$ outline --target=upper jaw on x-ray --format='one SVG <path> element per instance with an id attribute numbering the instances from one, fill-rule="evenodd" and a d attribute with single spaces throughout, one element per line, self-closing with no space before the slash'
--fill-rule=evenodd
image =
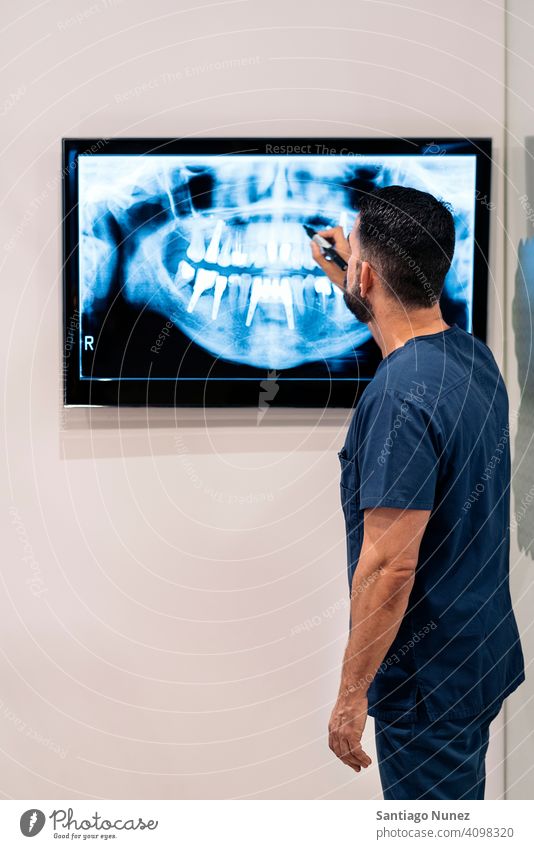
<path id="1" fill-rule="evenodd" d="M 393 182 L 391 169 L 334 157 L 143 157 L 113 157 L 82 158 L 84 168 L 80 170 L 80 288 L 82 311 L 89 313 L 105 300 L 113 278 L 118 275 L 123 294 L 132 304 L 158 311 L 195 342 L 216 357 L 261 368 L 286 369 L 308 362 L 346 356 L 371 337 L 368 329 L 351 315 L 337 286 L 333 286 L 311 257 L 310 244 L 302 225 L 307 222 L 318 228 L 340 224 L 349 232 L 356 214 L 351 186 L 359 169 L 365 168 L 375 186 Z M 424 168 L 398 181 L 436 192 L 435 180 L 428 181 L 428 160 Z M 457 249 L 457 267 L 464 261 Z M 430 169 L 433 179 L 440 172 Z"/>

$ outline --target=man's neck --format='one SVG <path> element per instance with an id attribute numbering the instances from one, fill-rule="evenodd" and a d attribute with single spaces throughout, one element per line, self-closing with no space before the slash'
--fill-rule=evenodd
<path id="1" fill-rule="evenodd" d="M 428 309 L 412 310 L 401 315 L 377 316 L 369 324 L 369 328 L 382 353 L 384 358 L 397 349 L 403 346 L 408 340 L 418 336 L 428 335 L 449 329 L 449 325 L 443 320 L 438 306 Z"/>

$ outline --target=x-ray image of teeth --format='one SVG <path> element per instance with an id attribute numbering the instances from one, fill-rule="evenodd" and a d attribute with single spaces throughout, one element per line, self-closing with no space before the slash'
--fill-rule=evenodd
<path id="1" fill-rule="evenodd" d="M 100 315 L 112 292 L 119 291 L 132 307 L 151 310 L 175 325 L 186 337 L 214 358 L 262 369 L 289 370 L 312 362 L 335 362 L 352 354 L 370 339 L 370 333 L 346 308 L 341 291 L 331 283 L 311 258 L 310 243 L 302 225 L 307 223 L 316 229 L 341 224 L 348 235 L 357 214 L 360 192 L 391 184 L 407 185 L 432 192 L 452 204 L 457 228 L 457 244 L 453 264 L 446 282 L 446 297 L 455 308 L 455 320 L 470 330 L 474 234 L 475 162 L 472 156 L 251 156 L 103 155 L 79 157 L 80 304 L 82 316 Z"/>

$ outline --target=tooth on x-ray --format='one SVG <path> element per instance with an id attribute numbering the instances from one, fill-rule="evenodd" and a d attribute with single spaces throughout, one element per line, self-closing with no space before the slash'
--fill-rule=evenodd
<path id="1" fill-rule="evenodd" d="M 331 295 L 332 287 L 329 281 L 326 277 L 319 277 L 315 282 L 315 290 L 318 294 L 327 295 Z"/>
<path id="2" fill-rule="evenodd" d="M 195 227 L 193 223 L 193 229 L 189 246 L 186 252 L 187 256 L 195 263 L 199 262 L 204 258 L 205 246 L 204 238 L 199 227 Z"/>
<path id="3" fill-rule="evenodd" d="M 284 242 L 280 245 L 279 254 L 279 258 L 281 263 L 286 264 L 290 261 L 292 250 L 292 245 L 288 242 Z"/>
<path id="4" fill-rule="evenodd" d="M 232 260 L 234 265 L 241 267 L 246 265 L 247 259 L 247 255 L 242 252 L 238 250 L 235 250 L 232 255 Z"/>
<path id="5" fill-rule="evenodd" d="M 245 323 L 248 328 L 251 325 L 254 314 L 261 297 L 263 287 L 262 278 L 255 276 L 252 281 L 252 286 L 248 311 Z"/>
<path id="6" fill-rule="evenodd" d="M 303 289 L 304 281 L 303 276 L 297 275 L 292 277 L 294 285 L 293 288 L 293 301 L 299 316 L 303 315 L 306 309 L 303 296 Z M 282 278 L 285 280 L 289 280 L 289 278 Z"/>
<path id="7" fill-rule="evenodd" d="M 228 278 L 225 276 L 218 275 L 215 282 L 214 297 L 212 308 L 212 312 L 211 316 L 213 321 L 217 318 L 223 294 L 227 286 Z"/>
<path id="8" fill-rule="evenodd" d="M 220 218 L 216 224 L 215 228 L 204 258 L 206 262 L 213 263 L 213 264 L 217 262 L 219 253 L 219 246 L 224 223 Z"/>
<path id="9" fill-rule="evenodd" d="M 302 264 L 305 269 L 310 270 L 315 270 L 316 266 L 315 262 L 312 257 L 309 249 L 303 252 L 302 257 Z"/>
<path id="10" fill-rule="evenodd" d="M 194 267 L 189 264 L 186 260 L 181 260 L 178 266 L 178 278 L 182 281 L 188 282 L 192 280 L 195 275 L 195 271 Z"/>
<path id="11" fill-rule="evenodd" d="M 217 261 L 217 263 L 219 266 L 224 268 L 229 266 L 232 258 L 232 238 L 230 233 L 228 233 L 225 238 L 220 252 Z"/>
<path id="12" fill-rule="evenodd" d="M 298 243 L 293 246 L 291 257 L 291 262 L 292 268 L 298 271 L 302 269 L 303 265 L 303 253 L 300 245 Z"/>
<path id="13" fill-rule="evenodd" d="M 253 263 L 255 267 L 263 269 L 267 263 L 267 259 L 265 247 L 261 244 L 259 244 L 256 249 Z"/>
<path id="14" fill-rule="evenodd" d="M 321 277 L 316 279 L 314 284 L 315 292 L 319 295 L 321 295 L 322 307 L 323 311 L 326 311 L 327 305 L 326 298 L 331 295 L 332 288 L 330 283 L 326 277 Z"/>
<path id="15" fill-rule="evenodd" d="M 275 263 L 277 260 L 278 250 L 278 246 L 276 241 L 271 238 L 267 245 L 267 258 L 270 263 Z"/>
<path id="16" fill-rule="evenodd" d="M 289 279 L 286 277 L 280 281 L 280 298 L 284 306 L 289 330 L 294 330 L 295 326 L 293 312 L 293 304 L 292 293 Z"/>
<path id="17" fill-rule="evenodd" d="M 213 287 L 217 276 L 217 272 L 201 268 L 198 271 L 196 276 L 192 294 L 187 308 L 187 312 L 191 313 L 195 308 L 202 294 Z"/>

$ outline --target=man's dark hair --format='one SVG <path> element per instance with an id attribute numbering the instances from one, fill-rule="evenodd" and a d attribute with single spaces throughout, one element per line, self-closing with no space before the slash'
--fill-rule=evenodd
<path id="1" fill-rule="evenodd" d="M 428 193 L 404 186 L 388 186 L 363 196 L 360 205 L 359 234 L 361 259 L 369 261 L 376 268 L 391 295 L 406 308 L 430 307 L 438 302 L 453 257 L 455 241 L 454 220 L 449 206 Z"/>

